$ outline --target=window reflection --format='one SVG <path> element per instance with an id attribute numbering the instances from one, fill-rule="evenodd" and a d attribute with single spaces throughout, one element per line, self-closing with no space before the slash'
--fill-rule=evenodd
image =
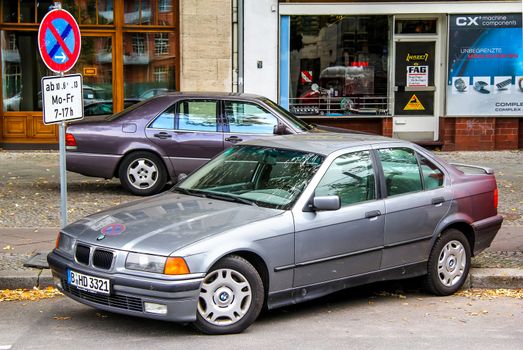
<path id="1" fill-rule="evenodd" d="M 4 78 L 2 82 L 3 102 L 3 111 L 37 111 L 42 109 L 41 103 L 40 82 L 42 76 L 52 75 L 39 58 L 37 43 L 37 33 L 33 32 L 13 31 L 1 31 L 2 65 L 2 75 Z"/>
<path id="2" fill-rule="evenodd" d="M 124 78 L 125 98 L 135 98 L 144 99 L 176 89 L 175 82 L 175 58 L 176 58 L 175 45 L 171 44 L 176 41 L 174 33 L 128 33 L 124 34 Z"/>

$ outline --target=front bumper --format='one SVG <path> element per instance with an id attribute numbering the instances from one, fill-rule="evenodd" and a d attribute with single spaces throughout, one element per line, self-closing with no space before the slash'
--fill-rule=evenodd
<path id="1" fill-rule="evenodd" d="M 203 277 L 178 280 L 162 280 L 146 277 L 130 275 L 122 273 L 108 273 L 93 269 L 77 263 L 62 256 L 53 251 L 48 255 L 47 259 L 58 288 L 66 295 L 79 302 L 99 309 L 117 313 L 162 320 L 181 322 L 192 322 L 196 320 L 197 305 L 200 288 Z M 110 280 L 111 288 L 110 295 L 91 293 L 67 284 L 67 269 L 72 269 L 81 273 Z M 158 314 L 146 312 L 144 306 L 145 302 L 167 305 L 167 314 Z"/>
<path id="2" fill-rule="evenodd" d="M 497 233 L 501 227 L 504 218 L 500 215 L 495 215 L 497 216 L 490 217 L 486 219 L 474 222 L 472 225 L 475 235 L 475 242 L 473 250 L 474 255 L 478 254 L 490 246 Z"/>

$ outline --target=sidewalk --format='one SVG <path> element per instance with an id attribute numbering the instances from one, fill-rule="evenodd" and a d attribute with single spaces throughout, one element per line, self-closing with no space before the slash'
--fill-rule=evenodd
<path id="1" fill-rule="evenodd" d="M 37 265 L 46 263 L 45 258 L 47 254 L 54 246 L 58 228 L 0 228 L 0 280 L 0 289 L 31 288 L 35 286 L 44 287 L 52 284 L 52 277 L 48 268 L 37 268 L 25 267 L 24 265 L 33 254 L 41 253 L 33 263 Z M 468 288 L 523 288 L 523 226 L 503 226 L 493 242 L 491 247 L 473 259 L 469 280 L 467 284 Z"/>

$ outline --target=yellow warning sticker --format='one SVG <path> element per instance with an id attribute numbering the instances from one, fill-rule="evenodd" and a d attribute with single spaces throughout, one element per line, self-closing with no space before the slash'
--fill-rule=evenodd
<path id="1" fill-rule="evenodd" d="M 413 94 L 406 105 L 403 110 L 407 111 L 420 110 L 425 110 L 424 106 L 422 104 L 415 94 Z"/>

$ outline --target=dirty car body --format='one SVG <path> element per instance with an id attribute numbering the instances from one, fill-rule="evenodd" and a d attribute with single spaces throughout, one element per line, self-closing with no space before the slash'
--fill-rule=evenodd
<path id="1" fill-rule="evenodd" d="M 199 169 L 170 191 L 89 216 L 62 229 L 55 248 L 47 258 L 57 285 L 70 298 L 96 308 L 131 315 L 172 321 L 193 322 L 198 329 L 213 334 L 241 332 L 255 320 L 264 305 L 270 309 L 319 297 L 341 289 L 375 281 L 422 276 L 427 290 L 438 295 L 452 294 L 462 286 L 467 276 L 471 257 L 489 246 L 504 220 L 497 213 L 497 186 L 492 170 L 473 166 L 474 175 L 448 163 L 414 144 L 377 136 L 327 133 L 279 136 L 247 142 L 227 150 Z"/>
<path id="2" fill-rule="evenodd" d="M 119 178 L 123 186 L 136 195 L 150 195 L 160 192 L 167 182 L 176 182 L 178 175 L 191 172 L 225 149 L 239 142 L 254 138 L 267 137 L 277 134 L 289 134 L 309 132 L 312 128 L 270 100 L 261 96 L 249 94 L 211 93 L 184 93 L 178 92 L 163 94 L 134 105 L 117 114 L 102 118 L 91 118 L 70 124 L 67 129 L 67 170 L 84 175 L 109 179 L 115 177 Z"/>

